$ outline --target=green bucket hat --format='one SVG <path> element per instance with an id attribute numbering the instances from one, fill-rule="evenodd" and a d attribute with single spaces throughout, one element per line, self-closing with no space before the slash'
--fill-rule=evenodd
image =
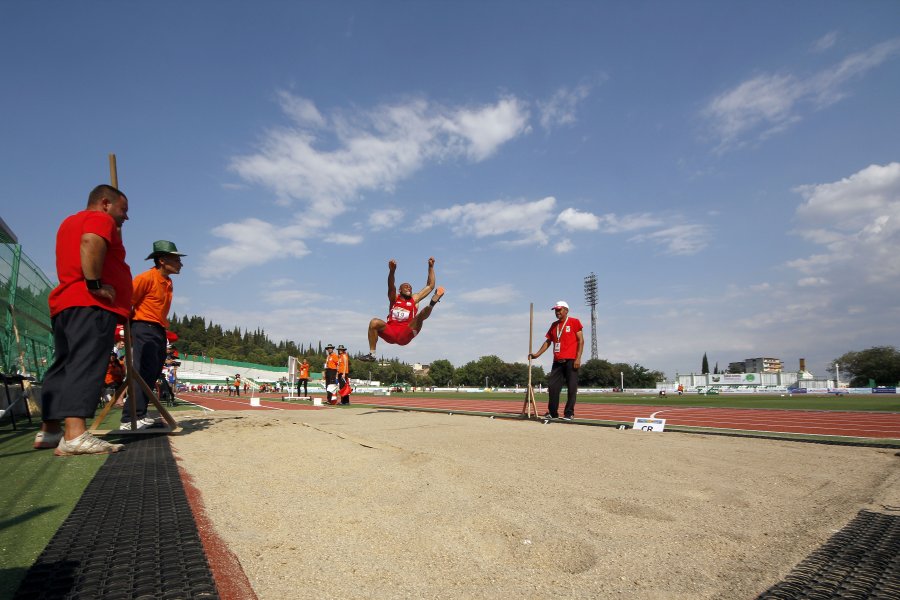
<path id="1" fill-rule="evenodd" d="M 176 246 L 173 242 L 165 240 L 154 241 L 152 253 L 144 260 L 148 260 L 161 255 L 168 255 L 187 256 L 178 251 Z"/>

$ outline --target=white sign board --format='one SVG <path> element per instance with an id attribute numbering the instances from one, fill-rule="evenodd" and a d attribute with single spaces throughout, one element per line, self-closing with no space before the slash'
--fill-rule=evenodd
<path id="1" fill-rule="evenodd" d="M 635 430 L 646 431 L 655 431 L 662 432 L 664 429 L 665 419 L 644 418 L 635 418 L 633 427 Z"/>
<path id="2" fill-rule="evenodd" d="M 250 406 L 255 407 L 259 407 L 260 405 L 260 399 L 257 397 L 251 397 L 250 400 Z"/>

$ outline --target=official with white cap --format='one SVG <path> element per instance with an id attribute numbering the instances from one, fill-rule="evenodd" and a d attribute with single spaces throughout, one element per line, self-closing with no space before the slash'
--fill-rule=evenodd
<path id="1" fill-rule="evenodd" d="M 528 355 L 529 359 L 537 358 L 553 345 L 553 363 L 548 379 L 548 391 L 549 395 L 548 412 L 544 417 L 550 419 L 559 418 L 558 409 L 560 396 L 563 385 L 567 386 L 567 401 L 564 412 L 563 420 L 570 421 L 574 419 L 578 384 L 578 376 L 584 344 L 583 329 L 581 322 L 576 318 L 569 316 L 569 304 L 559 299 L 551 309 L 555 311 L 556 320 L 547 331 L 545 341 L 538 351 Z"/>

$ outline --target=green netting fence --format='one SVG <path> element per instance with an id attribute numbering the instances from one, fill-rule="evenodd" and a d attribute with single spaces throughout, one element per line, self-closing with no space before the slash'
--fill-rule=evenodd
<path id="1" fill-rule="evenodd" d="M 21 372 L 42 379 L 53 358 L 53 341 L 48 302 L 48 297 L 54 285 L 47 277 L 22 250 L 21 245 L 12 243 L 0 243 L 0 322 L 3 326 L 0 332 L 0 368 L 5 373 Z"/>

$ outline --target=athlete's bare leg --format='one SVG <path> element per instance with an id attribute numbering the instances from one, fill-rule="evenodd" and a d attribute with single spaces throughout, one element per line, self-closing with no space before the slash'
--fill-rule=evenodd
<path id="1" fill-rule="evenodd" d="M 383 331 L 386 325 L 386 322 L 377 318 L 372 318 L 368 328 L 368 338 L 370 349 L 370 355 L 374 356 L 378 339 L 379 332 Z"/>
<path id="2" fill-rule="evenodd" d="M 427 306 L 420 311 L 410 325 L 410 328 L 418 332 L 420 332 L 424 321 L 429 317 L 434 307 L 441 299 L 445 292 L 443 287 L 438 287 L 433 296 L 428 306 Z"/>

